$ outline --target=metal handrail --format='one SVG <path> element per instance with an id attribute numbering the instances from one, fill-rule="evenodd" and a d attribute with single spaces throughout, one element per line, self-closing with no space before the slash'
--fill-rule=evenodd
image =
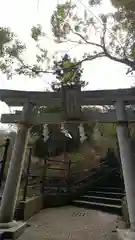
<path id="1" fill-rule="evenodd" d="M 84 181 L 90 177 L 94 176 L 96 174 L 94 173 L 91 175 L 89 175 L 85 177 L 85 178 L 80 180 L 76 182 L 74 182 L 74 185 L 78 184 Z M 111 172 L 117 170 L 117 168 L 113 168 L 109 170 L 111 170 Z"/>
<path id="2" fill-rule="evenodd" d="M 73 183 L 72 188 L 72 193 L 77 194 L 78 193 L 79 195 L 79 192 L 83 192 L 81 191 L 85 189 L 86 191 L 86 187 L 88 190 L 88 184 L 89 186 L 88 182 L 87 183 L 87 184 L 80 186 L 79 185 L 79 189 L 76 188 L 77 184 L 81 183 L 83 184 L 83 181 L 81 181 L 75 184 L 76 183 Z M 96 183 L 97 181 L 106 176 L 104 175 L 105 176 L 102 175 L 101 177 L 101 175 L 95 179 L 92 179 L 91 183 L 90 181 L 89 183 L 92 184 Z M 108 170 L 108 174 L 111 173 L 115 172 L 117 170 L 116 166 L 115 168 L 109 169 Z"/>
<path id="3" fill-rule="evenodd" d="M 60 163 L 65 164 L 69 164 L 69 162 L 59 160 L 47 159 L 46 162 L 48 163 L 49 162 Z"/>
<path id="4" fill-rule="evenodd" d="M 84 186 L 88 185 L 88 181 L 90 183 L 89 179 L 94 180 L 93 177 L 97 174 L 104 169 L 106 169 L 108 166 L 108 160 L 104 160 L 104 161 L 101 159 L 103 161 L 98 164 L 97 164 L 92 168 L 86 171 L 77 172 L 77 173 L 72 172 L 72 166 L 74 163 L 70 160 L 67 162 L 56 160 L 48 159 L 48 162 L 61 162 L 69 165 L 69 167 L 68 169 L 64 169 L 58 168 L 58 169 L 64 171 L 62 170 L 67 171 L 67 177 L 62 177 L 62 178 L 57 176 L 57 179 L 60 180 L 59 184 L 55 183 L 55 186 L 59 188 L 61 184 L 61 188 L 65 188 L 65 183 L 63 187 L 63 182 L 62 184 L 61 180 L 65 178 L 65 179 L 67 183 L 67 187 L 68 191 L 72 193 L 72 189 L 74 191 L 73 189 L 76 189 L 77 185 L 78 185 L 80 189 L 82 187 L 79 185 L 86 185 Z M 52 180 L 56 179 L 55 176 L 51 176 L 49 177 L 45 176 L 44 179 Z M 57 168 L 55 167 L 48 167 L 48 169 L 56 170 Z M 118 168 L 112 168 L 108 171 L 110 172 L 111 170 L 111 172 L 117 169 Z M 54 184 L 52 184 L 51 181 L 48 187 L 52 187 L 50 186 Z M 97 175 L 96 182 L 98 179 L 98 177 Z M 46 160 L 46 166 L 48 165 Z M 101 177 L 101 176 L 99 177 L 100 179 Z M 102 177 L 104 177 L 103 175 Z"/>
<path id="5" fill-rule="evenodd" d="M 82 176 L 81 177 L 79 181 L 83 180 L 84 179 L 85 179 L 90 176 L 91 173 L 93 173 L 93 171 L 99 169 L 99 168 L 109 162 L 106 160 L 102 162 L 101 163 L 96 165 L 91 169 L 90 169 L 87 171 L 80 172 L 77 174 Z M 73 179 L 75 178 L 74 176 Z M 71 173 L 72 175 L 72 172 Z"/>

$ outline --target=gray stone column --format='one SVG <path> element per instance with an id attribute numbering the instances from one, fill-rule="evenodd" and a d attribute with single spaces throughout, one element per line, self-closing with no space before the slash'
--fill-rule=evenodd
<path id="1" fill-rule="evenodd" d="M 125 109 L 124 102 L 116 102 L 116 113 L 118 122 L 117 125 L 117 133 L 119 145 L 121 161 L 123 174 L 125 187 L 126 194 L 128 207 L 130 222 L 131 230 L 134 231 L 135 231 L 135 157 L 133 153 L 132 148 L 128 126 L 127 118 L 126 117 L 126 113 Z"/>
<path id="2" fill-rule="evenodd" d="M 9 166 L 9 164 L 11 159 L 12 151 L 13 148 L 15 143 L 16 133 L 14 132 L 15 133 L 11 133 L 9 136 L 10 142 L 8 150 L 7 159 L 6 163 L 8 168 Z"/>
<path id="3" fill-rule="evenodd" d="M 15 142 L 14 147 L 12 151 L 12 154 L 10 164 L 6 181 L 3 195 L 0 210 L 0 223 L 9 223 L 13 221 L 16 205 L 18 195 L 20 184 L 22 172 L 25 156 L 25 152 L 27 145 L 29 129 L 30 125 L 29 126 L 29 121 L 32 114 L 32 108 L 33 108 L 32 104 L 26 104 L 23 109 L 22 115 L 22 119 L 21 123 L 18 127 L 18 131 Z"/>

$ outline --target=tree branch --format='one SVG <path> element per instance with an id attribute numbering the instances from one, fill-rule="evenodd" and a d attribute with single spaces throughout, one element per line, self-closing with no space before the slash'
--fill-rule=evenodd
<path id="1" fill-rule="evenodd" d="M 106 29 L 106 23 L 104 24 L 103 35 L 102 41 L 103 43 L 103 48 L 105 56 L 112 60 L 120 63 L 125 64 L 130 67 L 133 68 L 133 65 L 135 69 L 135 61 L 132 61 L 125 57 L 126 58 L 121 59 L 111 55 L 108 51 L 106 47 L 105 40 L 107 27 Z M 125 55 L 125 52 L 124 53 Z"/>
<path id="2" fill-rule="evenodd" d="M 99 47 L 103 49 L 103 46 L 100 44 L 88 41 L 89 40 L 85 39 L 85 37 L 80 34 L 81 33 L 75 32 L 72 30 L 72 33 L 78 36 L 86 43 L 94 46 Z"/>
<path id="3" fill-rule="evenodd" d="M 102 43 L 100 44 L 88 41 L 86 38 L 79 33 L 75 32 L 72 29 L 72 33 L 78 36 L 87 44 L 98 47 L 102 49 L 105 57 L 107 57 L 112 60 L 126 65 L 130 67 L 131 67 L 132 70 L 135 70 L 135 61 L 130 60 L 126 57 L 122 59 L 116 57 L 111 55 L 108 51 L 106 47 L 105 40 L 106 32 L 107 28 L 106 30 L 106 24 L 104 24 L 103 34 Z"/>
<path id="4" fill-rule="evenodd" d="M 49 73 L 53 74 L 55 72 L 44 70 L 37 70 L 33 68 L 35 67 L 30 67 L 29 65 L 25 65 L 22 59 L 18 58 L 17 59 L 21 64 L 24 68 L 25 69 L 31 70 L 29 71 L 36 73 L 34 74 L 44 73 L 48 73 L 51 74 Z M 20 69 L 20 71 L 21 71 L 21 70 Z"/>
<path id="5" fill-rule="evenodd" d="M 126 65 L 130 67 L 134 70 L 135 70 L 135 61 L 131 61 L 131 60 L 125 58 L 123 59 L 118 58 L 114 56 L 110 55 L 110 52 L 109 54 L 106 48 L 104 50 L 105 56 L 112 60 Z"/>
<path id="6" fill-rule="evenodd" d="M 78 65 L 81 64 L 86 61 L 90 61 L 101 57 L 107 57 L 112 60 L 126 65 L 130 67 L 132 70 L 133 72 L 135 69 L 135 61 L 130 60 L 126 58 L 122 59 L 116 57 L 111 55 L 108 51 L 106 47 L 105 40 L 106 32 L 106 28 L 104 25 L 104 28 L 102 42 L 101 44 L 96 43 L 92 42 L 91 42 L 87 40 L 79 33 L 72 31 L 75 35 L 79 36 L 84 42 L 86 44 L 87 44 L 101 48 L 103 51 L 99 53 L 89 56 L 85 58 L 80 61 L 79 61 L 71 67 L 67 68 L 63 68 L 63 70 L 67 71 L 67 72 L 73 69 Z M 22 59 L 18 58 L 16 59 L 20 62 L 24 69 L 27 69 L 32 72 L 38 75 L 38 74 L 43 73 L 55 74 L 55 72 L 54 71 L 50 71 L 44 70 L 43 69 L 39 70 L 35 69 L 35 68 L 25 64 Z M 22 70 L 23 72 L 23 69 L 20 69 L 20 74 Z"/>
<path id="7" fill-rule="evenodd" d="M 68 72 L 72 71 L 71 70 L 76 68 L 76 66 L 82 64 L 84 62 L 93 60 L 97 58 L 104 57 L 105 57 L 104 52 L 100 52 L 102 53 L 98 53 L 94 55 L 89 56 L 85 58 L 80 61 L 79 61 L 71 67 L 67 68 L 64 68 L 62 69 Z M 36 73 L 34 74 L 47 73 L 55 74 L 55 73 L 54 71 L 38 70 L 35 69 L 27 65 L 25 65 L 22 59 L 18 58 L 18 59 L 24 68 L 25 69 L 31 70 L 29 71 Z M 21 70 L 20 71 L 21 73 Z"/>

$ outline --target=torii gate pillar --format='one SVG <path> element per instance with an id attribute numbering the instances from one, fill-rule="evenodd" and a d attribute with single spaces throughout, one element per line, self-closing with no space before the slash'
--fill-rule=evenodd
<path id="1" fill-rule="evenodd" d="M 117 133 L 120 151 L 121 161 L 123 173 L 125 188 L 127 201 L 129 214 L 130 223 L 130 227 L 132 232 L 135 232 L 135 158 L 133 153 L 128 125 L 126 113 L 125 109 L 124 102 L 120 101 L 122 102 L 116 102 L 116 108 L 117 122 L 118 120 L 117 127 Z"/>
<path id="2" fill-rule="evenodd" d="M 11 226 L 12 226 L 17 200 L 19 189 L 21 178 L 24 160 L 25 158 L 25 152 L 27 143 L 30 124 L 29 123 L 30 118 L 32 114 L 33 105 L 28 103 L 28 104 L 24 105 L 23 111 L 22 114 L 22 121 L 20 125 L 18 127 L 18 131 L 15 142 L 11 157 L 10 164 L 6 181 L 0 209 L 0 228 L 5 228 Z"/>

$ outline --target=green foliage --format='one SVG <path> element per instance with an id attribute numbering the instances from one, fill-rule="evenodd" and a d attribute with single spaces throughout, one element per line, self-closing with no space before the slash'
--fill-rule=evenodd
<path id="1" fill-rule="evenodd" d="M 6 44 L 10 43 L 13 39 L 14 35 L 10 30 L 11 29 L 0 27 L 0 55 L 3 56 L 4 52 L 4 48 Z"/>
<path id="2" fill-rule="evenodd" d="M 134 0 L 111 0 L 111 1 L 114 7 L 115 6 L 117 8 L 121 8 L 125 10 L 125 11 L 129 10 L 133 11 L 131 10 L 135 10 Z"/>
<path id="3" fill-rule="evenodd" d="M 26 48 L 25 44 L 23 44 L 9 28 L 0 27 L 0 71 L 5 74 L 7 75 L 8 79 L 17 74 L 20 75 L 25 75 L 31 77 L 33 77 L 42 76 L 40 75 L 49 71 L 43 67 L 46 65 L 48 69 L 49 62 L 50 60 L 48 56 L 48 51 L 40 46 L 39 42 L 40 38 L 45 36 L 44 31 L 43 33 L 41 25 L 36 26 L 33 26 L 31 30 L 31 37 L 38 43 L 36 44 L 37 50 L 36 60 L 35 64 L 28 65 L 23 59 L 23 55 L 25 52 Z"/>
<path id="4" fill-rule="evenodd" d="M 45 36 L 44 32 L 42 31 L 42 27 L 39 23 L 37 26 L 33 26 L 31 29 L 31 37 L 36 41 L 40 40 L 39 39 L 39 37 Z"/>
<path id="5" fill-rule="evenodd" d="M 107 123 L 103 124 L 101 123 L 97 123 L 95 127 L 99 132 L 100 134 L 100 136 L 97 140 L 96 138 L 95 145 L 96 143 L 98 147 L 99 146 L 101 152 L 102 152 L 106 155 L 108 148 L 110 148 L 114 150 L 116 154 L 117 148 L 116 150 L 117 146 L 117 141 L 116 128 L 116 124 Z"/>
<path id="6" fill-rule="evenodd" d="M 82 70 L 81 65 L 77 64 L 77 60 L 75 59 L 71 60 L 70 56 L 66 54 L 65 54 L 60 61 L 54 61 L 53 69 L 56 74 L 56 77 L 57 81 L 52 82 L 51 86 L 54 91 L 60 90 L 60 89 L 62 85 L 66 85 L 71 86 L 75 84 L 80 84 L 83 88 L 86 84 L 86 82 L 81 80 L 82 72 L 83 74 L 83 68 Z"/>
<path id="7" fill-rule="evenodd" d="M 70 31 L 70 27 L 69 25 L 65 20 L 71 13 L 75 6 L 71 4 L 71 1 L 66 1 L 65 4 L 61 4 L 57 5 L 57 9 L 54 12 L 51 18 L 52 32 L 53 32 L 55 37 L 56 37 L 56 41 L 60 42 L 61 37 L 63 38 L 67 37 L 66 36 Z"/>
<path id="8" fill-rule="evenodd" d="M 90 6 L 94 6 L 101 3 L 103 1 L 101 0 L 89 0 L 89 4 Z"/>
<path id="9" fill-rule="evenodd" d="M 89 123 L 84 123 L 83 128 L 84 126 L 85 135 L 86 135 L 89 142 L 92 142 L 93 141 L 93 137 L 94 129 L 96 125 L 96 122 L 87 122 Z"/>
<path id="10" fill-rule="evenodd" d="M 134 0 L 111 0 L 116 9 L 114 13 L 106 14 L 100 14 L 96 18 L 93 14 L 91 8 L 100 5 L 107 0 L 89 0 L 86 4 L 81 1 L 79 2 L 82 4 L 81 15 L 78 11 L 78 6 L 75 5 L 69 0 L 61 4 L 58 4 L 51 17 L 51 23 L 54 40 L 59 43 L 67 41 L 75 42 L 76 43 L 90 46 L 90 51 L 85 52 L 85 46 L 84 49 L 84 53 L 80 61 L 75 60 L 63 61 L 64 57 L 61 61 L 55 62 L 52 67 L 48 55 L 48 50 L 41 47 L 40 42 L 41 39 L 46 36 L 42 29 L 41 25 L 33 26 L 31 30 L 31 36 L 34 40 L 37 48 L 36 60 L 34 64 L 28 65 L 22 58 L 22 54 L 25 50 L 26 46 L 16 38 L 15 34 L 8 28 L 0 27 L 0 70 L 7 75 L 9 79 L 13 74 L 22 74 L 31 77 L 39 77 L 48 72 L 56 74 L 57 80 L 56 88 L 60 89 L 60 85 L 64 80 L 66 84 L 70 85 L 72 81 L 77 82 L 82 73 L 80 63 L 102 57 L 107 57 L 115 61 L 125 64 L 129 67 L 128 73 L 135 70 L 135 41 L 134 43 L 135 35 L 135 7 Z M 84 82 L 79 80 L 82 86 L 85 86 Z M 93 40 L 92 39 L 95 34 L 97 41 Z M 61 70 L 64 68 L 63 72 L 57 69 L 58 65 Z M 55 82 L 52 87 L 55 89 Z"/>
<path id="11" fill-rule="evenodd" d="M 48 157 L 48 147 L 46 143 L 45 143 L 41 137 L 39 137 L 36 141 L 33 147 L 33 154 L 35 157 L 44 158 L 42 159 L 46 158 L 47 155 Z"/>
<path id="12" fill-rule="evenodd" d="M 91 60 L 103 57 L 107 57 L 114 61 L 126 64 L 129 68 L 127 73 L 131 72 L 135 70 L 135 46 L 134 42 L 135 36 L 135 13 L 134 0 L 112 0 L 112 3 L 117 7 L 115 13 L 101 14 L 101 13 L 96 17 L 92 12 L 91 7 L 101 4 L 107 0 L 88 0 L 89 8 L 85 3 L 81 2 L 82 6 L 84 10 L 84 14 L 80 16 L 78 12 L 78 8 L 70 2 L 64 4 L 58 5 L 55 11 L 52 16 L 53 21 L 51 21 L 52 25 L 52 29 L 55 37 L 60 42 L 66 39 L 77 42 L 80 44 L 86 44 L 92 47 L 91 48 L 90 52 L 85 52 L 82 61 Z M 70 39 L 73 34 L 78 38 L 78 40 Z M 97 41 L 92 41 L 92 35 L 94 36 L 95 33 Z"/>
<path id="13" fill-rule="evenodd" d="M 124 43 L 124 48 L 127 58 L 132 60 L 131 69 L 134 70 L 135 66 L 135 45 L 134 41 L 135 37 L 135 4 L 134 0 L 111 0 L 112 3 L 116 8 L 117 9 L 114 15 L 115 20 L 116 18 L 117 23 L 116 25 L 117 29 L 125 34 L 124 42 L 122 42 L 122 44 Z M 123 39 L 122 35 L 121 38 L 122 39 Z"/>
<path id="14" fill-rule="evenodd" d="M 18 40 L 15 36 L 13 32 L 8 28 L 0 27 L 0 69 L 2 72 L 3 73 L 7 74 L 7 77 L 10 78 L 15 71 L 16 73 L 16 63 L 22 53 L 25 49 L 25 45 Z"/>
<path id="15" fill-rule="evenodd" d="M 109 138 L 113 139 L 111 138 L 116 139 L 116 124 L 112 124 L 108 123 L 103 124 L 99 123 L 97 126 L 100 131 L 101 135 L 108 138 L 111 137 Z"/>
<path id="16" fill-rule="evenodd" d="M 56 74 L 56 79 L 58 79 L 54 82 L 52 82 L 51 86 L 54 91 L 56 91 L 60 90 L 62 85 L 66 85 L 71 86 L 75 84 L 81 84 L 82 87 L 84 87 L 86 83 L 80 79 L 83 71 L 81 67 L 81 65 L 76 64 L 76 59 L 71 60 L 71 59 L 67 54 L 59 61 L 54 61 L 53 69 Z M 39 115 L 44 112 L 54 113 L 62 112 L 63 110 L 62 108 L 54 106 L 50 106 L 52 107 L 45 107 L 35 108 L 35 111 L 38 112 Z M 38 127 L 36 126 L 32 128 L 32 132 L 37 134 L 41 136 L 43 131 L 43 126 Z M 60 142 L 61 147 L 65 148 L 64 147 L 63 144 L 65 144 L 63 139 L 60 141 L 59 141 L 58 136 L 60 133 L 60 129 L 57 133 L 53 132 L 55 136 L 57 139 L 57 141 Z M 76 142 L 72 141 L 72 146 L 74 146 L 75 148 Z M 49 143 L 50 143 L 49 147 L 51 147 L 51 143 L 52 144 L 54 143 L 50 141 Z M 51 125 L 48 125 L 48 127 L 51 127 Z M 53 145 L 57 145 L 56 143 Z M 57 148 L 59 148 L 58 145 Z"/>
<path id="17" fill-rule="evenodd" d="M 35 106 L 34 111 L 36 114 L 38 113 L 40 117 L 40 114 L 45 113 L 58 113 L 62 112 L 62 108 L 58 106 L 52 106 L 46 107 L 42 106 L 40 107 L 36 107 Z M 43 125 L 38 125 L 40 126 L 33 126 L 31 129 L 31 134 L 35 134 L 39 136 L 41 136 L 43 132 Z"/>
<path id="18" fill-rule="evenodd" d="M 31 65 L 26 64 L 24 60 L 22 59 L 22 55 L 26 47 L 22 42 L 17 39 L 14 33 L 12 33 L 10 29 L 6 28 L 0 28 L 0 69 L 3 73 L 7 74 L 8 78 L 13 77 L 11 76 L 17 74 L 22 75 L 20 74 L 25 75 L 31 77 L 41 76 L 43 74 L 48 72 L 49 67 L 50 59 L 48 56 L 48 51 L 42 47 L 40 45 L 40 39 L 45 36 L 45 34 L 42 29 L 41 25 L 38 24 L 37 26 L 33 26 L 31 30 L 31 35 L 32 39 L 36 42 L 36 46 L 38 51 L 36 55 L 36 60 L 35 64 Z M 64 71 L 64 81 L 67 83 L 74 81 L 73 76 L 75 73 L 75 77 L 74 78 L 76 82 L 81 76 L 82 71 L 81 66 L 77 65 L 79 66 L 74 66 L 74 69 L 71 69 L 71 73 L 69 70 L 68 72 Z M 65 3 L 63 8 L 59 7 L 58 8 L 58 13 L 60 18 L 60 22 L 62 22 L 64 17 L 69 14 L 68 9 L 69 11 L 69 3 Z M 63 62 L 63 67 L 68 68 L 72 68 L 75 63 L 76 65 L 76 60 L 71 61 L 71 58 L 67 61 Z M 59 79 L 61 82 L 62 78 L 62 74 L 60 78 L 60 72 L 58 73 L 56 64 L 57 66 L 56 60 L 55 62 L 52 71 L 52 73 L 56 74 L 57 80 L 59 74 Z M 44 68 L 45 64 L 48 67 Z M 53 21 L 53 16 L 52 18 L 52 23 Z M 60 62 L 57 64 L 60 65 Z M 61 68 L 62 70 L 62 66 L 61 64 Z"/>
<path id="19" fill-rule="evenodd" d="M 135 29 L 135 4 L 134 0 L 111 0 L 112 4 L 117 8 L 117 10 L 115 14 L 116 19 L 120 20 L 119 21 L 119 26 L 120 26 L 124 29 L 122 30 L 126 30 L 130 38 L 132 38 L 132 44 L 134 43 L 134 39 Z M 129 42 L 129 39 L 128 40 Z"/>
<path id="20" fill-rule="evenodd" d="M 65 134 L 60 131 L 58 126 L 57 128 L 55 125 L 55 129 L 56 130 L 52 129 L 51 125 L 49 125 L 49 137 L 47 141 L 45 143 L 41 134 L 38 139 L 36 141 L 33 147 L 33 155 L 37 157 L 44 158 L 51 156 L 57 156 L 63 153 L 64 152 L 71 152 L 75 150 L 76 148 L 76 146 L 73 140 L 65 136 Z"/>

